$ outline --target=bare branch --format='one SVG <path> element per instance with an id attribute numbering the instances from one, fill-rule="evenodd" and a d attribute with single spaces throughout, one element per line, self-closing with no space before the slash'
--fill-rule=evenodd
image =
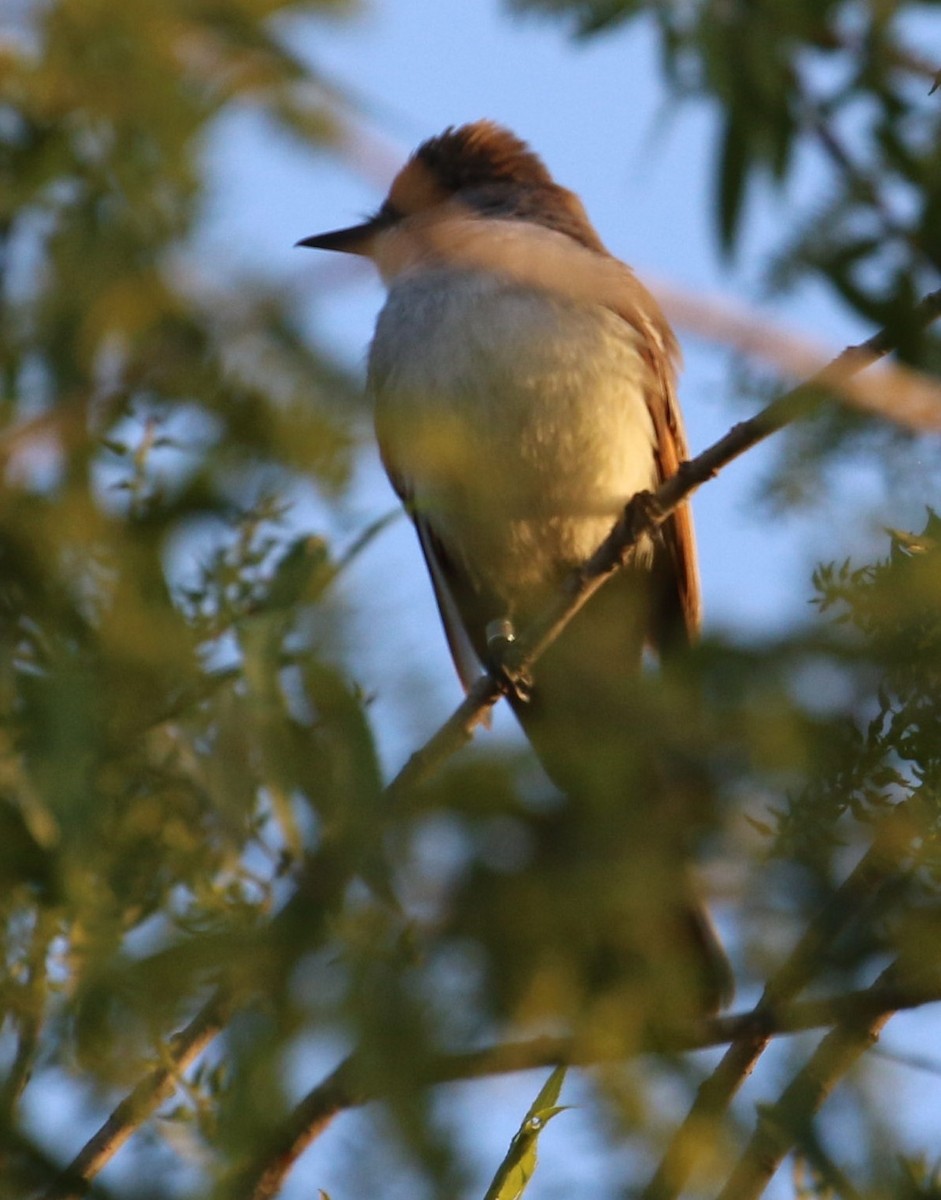
<path id="1" fill-rule="evenodd" d="M 44 1018 L 48 981 L 45 962 L 50 944 L 57 930 L 56 920 L 40 908 L 36 914 L 36 921 L 26 962 L 27 977 L 20 985 L 20 999 L 11 1013 L 16 1025 L 16 1049 L 7 1074 L 0 1087 L 0 1121 L 12 1121 L 13 1111 L 29 1081 L 36 1060 Z"/>
<path id="2" fill-rule="evenodd" d="M 856 1018 L 831 1030 L 821 1042 L 809 1060 L 793 1078 L 774 1105 L 760 1110 L 756 1129 L 720 1195 L 718 1200 L 757 1200 L 800 1135 L 841 1078 L 875 1041 L 895 1010 L 891 1008 L 867 1018 Z M 890 987 L 895 968 L 893 964 L 881 975 L 876 991 L 882 983 Z"/>
<path id="3" fill-rule="evenodd" d="M 76 1200 L 84 1194 L 90 1182 L 132 1135 L 172 1093 L 181 1075 L 199 1056 L 227 1024 L 244 992 L 237 977 L 221 984 L 186 1027 L 168 1041 L 158 1066 L 151 1070 L 119 1104 L 64 1171 L 60 1180 L 43 1195 L 42 1200 Z M 289 942 L 293 931 L 302 928 L 308 945 L 325 929 L 331 909 L 343 895 L 357 864 L 352 855 L 332 839 L 326 839 L 317 852 L 310 856 L 300 876 L 294 893 L 269 926 L 265 936 L 270 944 L 279 938 Z"/>
<path id="4" fill-rule="evenodd" d="M 700 1086 L 687 1117 L 677 1129 L 653 1177 L 642 1194 L 641 1200 L 675 1200 L 700 1162 L 704 1147 L 702 1128 L 717 1121 L 751 1073 L 775 1032 L 769 1031 L 768 1020 L 803 989 L 818 969 L 825 949 L 844 926 L 872 901 L 897 864 L 898 846 L 894 838 L 899 821 L 889 817 L 881 827 L 869 851 L 808 926 L 790 954 L 769 980 L 754 1013 L 751 1027 L 744 1023 L 740 1033 L 730 1039 L 732 1044 L 714 1071 Z"/>
<path id="5" fill-rule="evenodd" d="M 865 360 L 847 372 L 848 357 L 873 352 L 879 358 L 892 348 L 882 335 L 831 360 L 830 352 L 805 336 L 794 334 L 712 297 L 703 297 L 662 283 L 653 289 L 672 320 L 710 340 L 731 346 L 743 354 L 763 360 L 788 377 L 819 382 L 849 406 L 918 432 L 941 432 L 941 385 L 933 378 L 899 363 L 884 363 L 877 371 L 858 375 L 859 367 L 869 365 Z M 919 306 L 917 324 L 925 324 L 939 315 L 941 301 L 935 292 Z"/>
<path id="6" fill-rule="evenodd" d="M 358 1093 L 351 1080 L 355 1065 L 354 1058 L 344 1061 L 297 1105 L 278 1134 L 276 1141 L 261 1158 L 243 1171 L 240 1180 L 231 1190 L 231 1195 L 249 1200 L 273 1200 L 297 1159 L 320 1135 L 340 1112 L 365 1102 L 367 1097 Z"/>

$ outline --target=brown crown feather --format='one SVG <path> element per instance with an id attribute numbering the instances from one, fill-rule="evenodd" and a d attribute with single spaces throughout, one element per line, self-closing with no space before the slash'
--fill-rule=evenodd
<path id="1" fill-rule="evenodd" d="M 534 185 L 552 185 L 554 181 L 540 158 L 520 139 L 508 130 L 489 120 L 482 120 L 459 127 L 450 127 L 441 134 L 424 142 L 413 155 L 413 160 L 425 165 L 440 184 L 450 192 L 501 182 L 513 182 Z"/>
<path id="2" fill-rule="evenodd" d="M 516 135 L 488 119 L 450 128 L 421 144 L 394 180 L 385 208 L 400 216 L 428 210 L 459 194 L 471 210 L 492 217 L 529 220 L 560 231 L 591 249 L 604 253 L 604 248 L 578 197 L 556 183 L 540 158 Z"/>

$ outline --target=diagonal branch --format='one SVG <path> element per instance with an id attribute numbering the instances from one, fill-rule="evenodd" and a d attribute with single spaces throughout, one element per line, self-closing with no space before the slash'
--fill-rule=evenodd
<path id="1" fill-rule="evenodd" d="M 77 1200 L 86 1194 L 91 1181 L 144 1121 L 172 1094 L 180 1076 L 199 1056 L 226 1024 L 231 1014 L 230 998 L 225 988 L 220 988 L 204 1005 L 187 1026 L 172 1038 L 166 1048 L 163 1061 L 142 1078 L 83 1147 L 54 1184 L 44 1193 L 43 1200 Z"/>
<path id="2" fill-rule="evenodd" d="M 898 864 L 893 835 L 898 822 L 890 818 L 884 823 L 869 851 L 804 931 L 794 949 L 769 980 L 752 1015 L 752 1025 L 744 1025 L 711 1075 L 702 1082 L 689 1112 L 673 1136 L 656 1171 L 641 1195 L 641 1200 L 676 1200 L 708 1149 L 702 1131 L 717 1121 L 753 1070 L 774 1034 L 774 1015 L 806 986 L 819 966 L 825 948 L 848 922 L 858 915 L 862 907 L 873 899 Z"/>
<path id="3" fill-rule="evenodd" d="M 150 1070 L 114 1109 L 52 1186 L 44 1194 L 41 1200 L 77 1200 L 86 1193 L 89 1184 L 133 1134 L 173 1092 L 183 1072 L 190 1067 L 228 1023 L 246 993 L 235 972 L 229 972 L 192 1020 L 165 1045 L 159 1065 Z M 294 893 L 263 934 L 269 947 L 277 943 L 297 945 L 296 937 L 304 936 L 306 944 L 316 944 L 317 938 L 326 936 L 329 918 L 342 897 L 358 865 L 340 838 L 326 839 L 317 852 L 309 857 Z"/>
<path id="4" fill-rule="evenodd" d="M 824 1037 L 811 1057 L 785 1088 L 774 1105 L 760 1110 L 757 1126 L 720 1195 L 718 1200 L 758 1200 L 790 1149 L 800 1140 L 801 1133 L 840 1080 L 875 1041 L 893 1013 L 892 1008 L 872 1016 L 839 1024 Z M 897 964 L 893 964 L 884 971 L 875 987 L 892 982 Z"/>
<path id="5" fill-rule="evenodd" d="M 710 342 L 720 343 L 748 358 L 758 358 L 786 378 L 810 381 L 843 360 L 843 356 L 831 363 L 831 355 L 820 343 L 770 323 L 717 297 L 694 294 L 661 281 L 652 288 L 671 321 Z M 941 429 L 941 383 L 934 377 L 899 362 L 883 362 L 879 371 L 853 374 L 831 372 L 826 383 L 841 406 L 879 417 L 916 433 L 938 433 Z M 930 295 L 916 313 L 912 329 L 921 328 L 921 323 L 931 319 L 924 310 L 933 303 Z M 867 342 L 859 351 L 873 346 Z"/>

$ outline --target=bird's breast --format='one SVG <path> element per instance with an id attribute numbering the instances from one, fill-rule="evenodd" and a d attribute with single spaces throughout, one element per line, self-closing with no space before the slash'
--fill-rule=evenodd
<path id="1" fill-rule="evenodd" d="M 370 352 L 369 377 L 381 450 L 391 477 L 474 582 L 505 598 L 509 608 L 554 584 L 562 573 L 592 553 L 629 497 L 656 482 L 653 426 L 644 395 L 654 384 L 635 330 L 608 308 L 575 302 L 486 273 L 439 268 L 397 278 L 380 315 Z"/>

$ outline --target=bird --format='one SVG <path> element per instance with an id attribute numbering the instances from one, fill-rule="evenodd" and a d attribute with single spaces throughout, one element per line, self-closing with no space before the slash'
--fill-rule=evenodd
<path id="1" fill-rule="evenodd" d="M 631 269 L 606 249 L 576 194 L 557 183 L 540 157 L 514 133 L 491 120 L 479 120 L 426 139 L 403 165 L 379 209 L 359 224 L 300 239 L 298 246 L 364 256 L 374 262 L 388 290 L 368 353 L 367 383 L 383 465 L 414 524 L 457 673 L 468 688 L 550 601 L 567 575 L 590 557 L 631 498 L 672 476 L 689 454 L 676 391 L 678 343 L 657 301 Z M 635 548 L 625 569 L 590 600 L 534 667 L 531 686 L 509 691 L 510 702 L 546 771 L 569 803 L 553 837 L 559 889 L 577 894 L 580 880 L 597 877 L 625 882 L 608 910 L 572 920 L 608 976 L 616 958 L 667 964 L 662 976 L 681 973 L 693 1010 L 715 1011 L 729 995 L 729 964 L 687 872 L 683 814 L 649 748 L 652 715 L 643 711 L 645 661 L 652 657 L 667 661 L 695 641 L 701 620 L 700 584 L 691 512 L 685 503 Z M 617 924 L 627 931 L 619 946 L 607 945 Z"/>

